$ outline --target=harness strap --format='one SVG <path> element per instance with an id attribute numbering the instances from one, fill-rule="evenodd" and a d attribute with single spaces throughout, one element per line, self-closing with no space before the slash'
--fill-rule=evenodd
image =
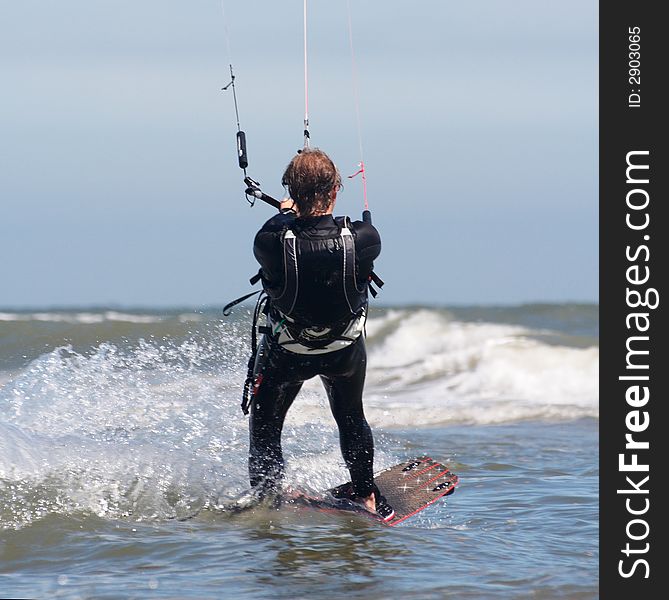
<path id="1" fill-rule="evenodd" d="M 259 269 L 258 272 L 249 279 L 251 285 L 255 285 L 257 282 L 261 280 L 262 276 L 262 269 Z"/>
<path id="2" fill-rule="evenodd" d="M 379 288 L 383 288 L 384 283 L 373 270 L 368 277 L 367 285 L 370 292 L 373 298 L 377 298 L 378 292 L 372 284 L 372 282 L 378 286 Z"/>
<path id="3" fill-rule="evenodd" d="M 297 300 L 299 280 L 298 275 L 297 252 L 297 246 L 295 233 L 290 229 L 286 229 L 283 235 L 284 267 L 284 285 L 280 295 L 273 299 L 278 302 L 285 296 L 290 299 L 290 307 L 289 314 L 294 308 Z"/>
<path id="4" fill-rule="evenodd" d="M 322 337 L 308 333 L 309 329 L 314 329 L 307 324 L 303 324 L 287 318 L 279 312 L 279 316 L 283 317 L 280 326 L 289 336 L 291 339 L 277 342 L 283 347 L 291 345 L 298 344 L 310 350 L 320 350 L 327 347 L 336 341 L 354 342 L 356 338 L 351 338 L 344 335 L 351 326 L 354 320 L 362 317 L 365 311 L 359 311 L 356 313 L 348 316 L 340 321 L 328 326 Z M 279 330 L 279 326 L 274 332 L 276 334 Z"/>
<path id="5" fill-rule="evenodd" d="M 249 298 L 257 294 L 259 294 L 264 290 L 259 290 L 252 292 L 234 300 L 226 305 L 223 309 L 223 316 L 230 316 L 230 309 L 244 301 Z"/>
<path id="6" fill-rule="evenodd" d="M 352 314 L 355 313 L 350 298 L 354 298 L 356 294 L 363 292 L 364 290 L 358 288 L 355 273 L 355 261 L 356 257 L 354 236 L 350 228 L 350 220 L 345 216 L 342 226 L 340 235 L 344 249 L 343 256 L 343 283 L 344 293 L 349 310 Z"/>
<path id="7" fill-rule="evenodd" d="M 328 338 L 327 342 L 320 343 L 319 345 L 314 345 L 304 341 L 300 339 L 289 340 L 280 344 L 283 348 L 292 344 L 298 344 L 307 347 L 309 351 L 314 351 L 319 350 L 331 344 L 336 341 L 343 341 L 352 343 L 356 341 L 357 338 L 351 338 L 344 336 L 339 336 L 332 338 Z"/>
<path id="8" fill-rule="evenodd" d="M 257 325 L 260 314 L 265 311 L 268 296 L 261 290 L 256 306 L 254 310 L 251 334 L 251 354 L 247 366 L 247 376 L 244 384 L 242 398 L 241 407 L 244 415 L 248 415 L 251 402 L 255 393 L 259 387 L 260 381 L 254 382 L 254 371 L 258 348 L 257 341 Z"/>
<path id="9" fill-rule="evenodd" d="M 384 281 L 373 271 L 372 270 L 368 278 L 372 281 L 381 289 L 384 285 Z"/>

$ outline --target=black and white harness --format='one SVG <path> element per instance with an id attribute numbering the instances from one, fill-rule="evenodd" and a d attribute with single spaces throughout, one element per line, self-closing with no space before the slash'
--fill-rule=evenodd
<path id="1" fill-rule="evenodd" d="M 267 328 L 263 332 L 270 335 L 279 346 L 297 354 L 320 354 L 336 351 L 354 343 L 364 330 L 367 311 L 367 281 L 359 287 L 356 275 L 356 260 L 355 241 L 349 217 L 339 217 L 334 220 L 340 228 L 338 238 L 333 244 L 340 249 L 337 268 L 341 270 L 341 283 L 338 289 L 327 289 L 321 284 L 315 299 L 311 298 L 312 303 L 341 306 L 340 314 L 336 315 L 336 319 L 313 316 L 313 312 L 304 306 L 304 293 L 300 293 L 300 286 L 305 284 L 312 273 L 304 273 L 305 267 L 300 265 L 300 242 L 293 228 L 287 228 L 282 235 L 284 259 L 284 282 L 282 290 L 270 297 L 270 309 L 267 314 Z"/>
<path id="2" fill-rule="evenodd" d="M 384 283 L 373 271 L 363 285 L 359 286 L 356 273 L 356 259 L 355 238 L 349 217 L 336 217 L 335 221 L 340 229 L 337 236 L 323 239 L 330 241 L 329 248 L 337 248 L 336 252 L 323 249 L 323 256 L 319 258 L 318 251 L 309 257 L 311 266 L 322 262 L 325 269 L 335 269 L 341 273 L 341 279 L 335 288 L 312 282 L 310 295 L 305 292 L 304 288 L 311 278 L 316 279 L 316 274 L 304 265 L 305 258 L 300 259 L 302 241 L 291 225 L 282 232 L 284 275 L 282 288 L 278 290 L 269 288 L 260 271 L 250 281 L 252 285 L 263 279 L 263 287 L 254 311 L 252 330 L 252 352 L 248 363 L 247 376 L 244 387 L 242 409 L 246 415 L 253 395 L 254 381 L 254 369 L 258 346 L 257 333 L 268 337 L 270 343 L 275 344 L 287 351 L 302 355 L 334 352 L 353 344 L 365 331 L 368 303 L 367 290 L 375 297 L 377 293 L 372 284 L 382 287 Z M 322 302 L 324 308 L 335 306 L 340 309 L 333 319 L 314 315 L 313 308 Z M 225 306 L 224 313 L 232 306 L 259 292 L 253 292 Z M 265 325 L 257 325 L 261 315 L 266 315 Z M 321 276 L 328 277 L 326 272 Z"/>

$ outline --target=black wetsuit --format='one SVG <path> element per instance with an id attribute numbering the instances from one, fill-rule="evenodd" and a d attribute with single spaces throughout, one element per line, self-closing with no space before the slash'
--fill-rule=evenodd
<path id="1" fill-rule="evenodd" d="M 355 342 L 344 348 L 321 354 L 299 354 L 280 346 L 272 335 L 264 335 L 260 343 L 254 370 L 254 388 L 250 422 L 250 444 L 249 467 L 251 485 L 260 489 L 275 488 L 283 476 L 283 459 L 281 447 L 281 432 L 286 414 L 304 381 L 318 375 L 323 381 L 339 431 L 341 451 L 349 469 L 355 493 L 363 497 L 369 496 L 373 489 L 373 436 L 363 413 L 362 398 L 366 369 L 366 353 L 364 335 L 360 335 Z M 267 221 L 255 238 L 254 253 L 261 266 L 264 287 L 270 297 L 279 295 L 284 282 L 284 260 L 283 233 L 290 227 L 300 241 L 299 261 L 302 271 L 299 298 L 295 304 L 301 318 L 310 318 L 315 322 L 339 318 L 341 314 L 350 313 L 350 306 L 342 306 L 341 298 L 327 287 L 341 285 L 342 277 L 327 259 L 341 250 L 339 239 L 340 226 L 331 215 L 298 219 L 291 213 L 282 213 Z M 357 301 L 366 307 L 368 278 L 381 248 L 379 233 L 370 223 L 355 221 L 349 225 L 355 241 L 356 279 L 361 291 Z"/>

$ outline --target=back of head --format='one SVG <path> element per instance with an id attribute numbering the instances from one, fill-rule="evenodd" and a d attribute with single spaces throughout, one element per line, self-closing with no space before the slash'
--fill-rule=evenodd
<path id="1" fill-rule="evenodd" d="M 333 200 L 332 192 L 341 189 L 341 177 L 334 163 L 325 153 L 318 149 L 305 149 L 293 158 L 283 174 L 282 183 L 287 189 L 292 200 L 296 203 L 300 216 L 312 216 L 326 212 Z"/>

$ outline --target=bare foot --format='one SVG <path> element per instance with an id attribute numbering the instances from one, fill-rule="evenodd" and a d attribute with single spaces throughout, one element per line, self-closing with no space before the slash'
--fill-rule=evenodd
<path id="1" fill-rule="evenodd" d="M 370 496 L 361 499 L 363 505 L 368 512 L 376 513 L 376 506 L 375 495 L 373 492 Z"/>

